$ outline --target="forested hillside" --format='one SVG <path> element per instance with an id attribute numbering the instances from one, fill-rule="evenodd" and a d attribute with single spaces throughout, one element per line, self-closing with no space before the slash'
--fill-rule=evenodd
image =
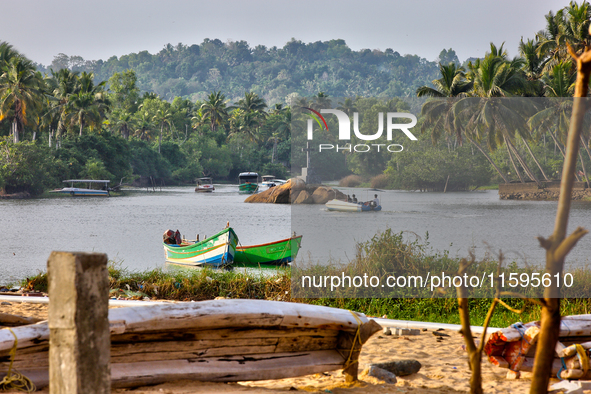
<path id="1" fill-rule="evenodd" d="M 391 49 L 384 50 L 368 49 L 353 52 L 343 40 L 338 39 L 322 42 L 306 43 L 293 39 L 281 48 L 258 45 L 252 49 L 246 41 L 231 41 L 224 43 L 218 39 L 205 39 L 201 44 L 183 45 L 166 45 L 159 53 L 153 54 L 143 51 L 109 59 L 88 61 L 79 56 L 62 54 L 57 55 L 50 66 L 38 68 L 45 72 L 67 68 L 73 71 L 93 73 L 97 82 L 108 80 L 113 74 L 131 70 L 135 70 L 140 90 L 144 92 L 154 92 L 161 98 L 171 101 L 176 97 L 184 97 L 193 101 L 204 100 L 211 91 L 222 91 L 228 99 L 237 100 L 249 91 L 256 93 L 270 105 L 277 103 L 285 104 L 287 95 L 297 93 L 301 96 L 312 96 L 321 91 L 333 97 L 366 96 L 376 96 L 389 97 L 414 95 L 416 88 L 431 81 L 437 74 L 437 62 L 427 60 L 415 55 L 402 55 Z M 440 60 L 445 63 L 456 60 L 454 50 L 444 50 Z"/>
<path id="2" fill-rule="evenodd" d="M 356 155 L 347 150 L 335 151 L 318 160 L 318 172 L 323 180 L 332 180 L 355 174 L 376 187 L 422 190 L 465 190 L 491 183 L 532 180 L 538 184 L 559 176 L 573 100 L 556 100 L 572 96 L 576 70 L 569 57 L 567 45 L 578 54 L 591 45 L 588 32 L 591 7 L 585 0 L 546 15 L 546 29 L 520 42 L 518 56 L 510 58 L 503 43 L 491 43 L 484 57 L 460 62 L 452 49 L 442 50 L 437 63 L 411 55 L 402 56 L 392 49 L 352 51 L 342 39 L 306 44 L 293 39 L 282 48 L 251 47 L 244 41 L 222 43 L 218 40 L 206 40 L 198 45 L 168 45 L 156 55 L 145 52 L 95 61 L 59 54 L 48 69 L 30 60 L 7 42 L 0 41 L 0 193 L 40 194 L 69 178 L 90 178 L 129 182 L 140 177 L 156 179 L 163 184 L 191 184 L 200 176 L 211 176 L 218 180 L 235 181 L 239 171 L 257 171 L 283 177 L 299 171 L 306 159 L 299 146 L 292 156 L 292 143 L 305 143 L 304 138 L 292 135 L 294 122 L 301 122 L 297 108 L 338 108 L 354 119 L 355 111 L 371 114 L 359 121 L 359 128 L 366 137 L 381 130 L 376 121 L 383 113 L 412 111 L 418 115 L 418 123 L 413 130 L 420 140 L 405 146 L 405 152 Z M 576 177 L 589 183 L 591 163 L 590 135 L 586 135 L 579 157 Z M 333 137 L 327 131 L 317 135 L 329 142 Z M 363 143 L 354 135 L 350 144 Z"/>

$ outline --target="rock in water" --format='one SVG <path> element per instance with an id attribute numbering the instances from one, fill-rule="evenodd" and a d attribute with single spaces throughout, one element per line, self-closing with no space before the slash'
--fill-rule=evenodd
<path id="1" fill-rule="evenodd" d="M 284 184 L 279 186 L 276 186 L 262 192 L 250 195 L 244 202 L 259 203 L 269 203 L 290 204 L 290 192 L 292 185 L 291 179 Z"/>
<path id="2" fill-rule="evenodd" d="M 317 187 L 312 185 L 306 185 L 302 180 L 293 178 L 282 185 L 273 187 L 265 191 L 248 196 L 245 201 L 249 203 L 270 203 L 287 204 L 291 203 L 298 204 L 323 204 L 330 200 L 335 198 L 339 199 L 346 200 L 346 196 L 341 192 L 333 188 L 322 186 Z"/>
<path id="3" fill-rule="evenodd" d="M 294 204 L 310 204 L 314 202 L 310 195 L 309 194 L 306 190 L 301 190 L 303 191 L 298 192 L 297 199 L 296 197 L 293 201 Z"/>
<path id="4" fill-rule="evenodd" d="M 405 376 L 413 374 L 418 372 L 422 366 L 419 361 L 410 359 L 406 360 L 401 360 L 382 363 L 378 363 L 370 365 L 386 370 L 390 372 L 397 376 Z"/>

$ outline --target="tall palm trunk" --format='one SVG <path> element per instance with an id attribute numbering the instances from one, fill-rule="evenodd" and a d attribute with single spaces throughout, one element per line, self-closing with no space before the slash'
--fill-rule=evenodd
<path id="1" fill-rule="evenodd" d="M 553 140 L 555 144 L 555 146 L 557 146 L 561 153 L 563 157 L 565 157 L 565 153 L 563 148 L 561 144 L 558 142 L 557 138 L 551 130 L 549 130 L 549 133 Z"/>
<path id="2" fill-rule="evenodd" d="M 544 178 L 544 180 L 549 181 L 549 180 L 542 167 L 538 161 L 526 140 L 523 140 L 523 143 L 530 155 L 540 170 Z"/>
<path id="3" fill-rule="evenodd" d="M 533 173 L 529 167 L 519 153 L 509 138 L 504 137 L 506 145 L 507 144 L 509 144 L 509 146 L 515 155 L 515 156 L 522 167 L 526 173 L 530 178 L 532 180 L 539 186 L 542 187 L 541 183 Z"/>
<path id="4" fill-rule="evenodd" d="M 12 131 L 14 139 L 14 143 L 18 143 L 20 141 L 19 134 L 18 126 L 18 122 L 15 118 L 12 124 Z"/>
<path id="5" fill-rule="evenodd" d="M 512 152 L 508 144 L 505 144 L 506 148 L 508 152 L 509 157 L 512 164 L 515 172 L 519 178 L 519 179 L 521 183 L 525 183 L 525 182 L 522 176 L 519 171 L 519 170 L 514 161 Z"/>
<path id="6" fill-rule="evenodd" d="M 159 136 L 158 153 L 161 153 L 161 144 L 163 132 L 163 124 L 161 124 L 160 134 Z"/>
<path id="7" fill-rule="evenodd" d="M 588 146 L 585 142 L 582 136 L 581 137 L 581 141 L 582 145 L 585 149 L 591 161 L 591 153 Z"/>
<path id="8" fill-rule="evenodd" d="M 277 140 L 275 137 L 273 145 L 272 158 L 272 164 L 276 163 L 275 162 L 276 157 L 277 153 Z"/>
<path id="9" fill-rule="evenodd" d="M 475 146 L 476 146 L 479 151 L 486 157 L 489 162 L 495 169 L 504 181 L 506 184 L 510 182 L 508 180 L 505 176 L 494 162 L 492 159 L 480 145 L 467 134 L 466 135 L 467 139 Z"/>
<path id="10" fill-rule="evenodd" d="M 582 154 L 579 149 L 579 157 L 581 164 L 582 169 L 584 178 L 588 189 L 590 186 L 589 181 L 588 179 L 586 170 L 583 159 Z"/>

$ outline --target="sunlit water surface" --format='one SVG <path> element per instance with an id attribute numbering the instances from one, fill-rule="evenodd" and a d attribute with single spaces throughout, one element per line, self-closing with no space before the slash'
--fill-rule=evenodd
<path id="1" fill-rule="evenodd" d="M 553 228 L 557 202 L 508 201 L 499 200 L 497 191 L 462 193 L 428 193 L 389 191 L 379 192 L 383 211 L 376 213 L 352 213 L 328 212 L 323 205 L 303 205 L 247 204 L 243 202 L 246 196 L 238 194 L 236 185 L 217 185 L 214 193 L 195 193 L 193 187 L 164 188 L 156 193 L 139 190 L 120 197 L 73 198 L 66 196 L 58 198 L 23 200 L 0 200 L 0 227 L 4 235 L 0 245 L 0 284 L 16 281 L 46 269 L 46 262 L 51 250 L 101 252 L 131 271 L 141 271 L 165 266 L 161 235 L 167 229 L 178 229 L 186 238 L 216 234 L 229 221 L 243 245 L 264 243 L 289 237 L 293 231 L 304 236 L 298 260 L 324 263 L 329 260 L 345 262 L 354 257 L 356 243 L 368 240 L 378 232 L 390 228 L 413 240 L 417 235 L 424 241 L 428 232 L 428 240 L 434 251 L 448 250 L 452 256 L 467 256 L 471 248 L 479 258 L 502 250 L 508 258 L 523 264 L 543 264 L 544 254 L 535 237 L 540 235 L 549 236 Z M 573 202 L 569 232 L 579 225 L 591 229 L 591 203 Z M 591 251 L 591 235 L 582 239 L 568 258 L 569 264 L 586 265 Z M 355 193 L 362 200 L 373 198 L 373 191 L 342 189 L 347 194 Z"/>

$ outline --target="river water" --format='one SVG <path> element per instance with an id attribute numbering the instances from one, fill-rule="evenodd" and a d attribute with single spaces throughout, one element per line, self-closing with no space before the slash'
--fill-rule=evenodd
<path id="1" fill-rule="evenodd" d="M 184 236 L 193 240 L 198 232 L 202 238 L 220 231 L 229 221 L 243 245 L 262 243 L 289 237 L 293 231 L 304 236 L 299 259 L 324 263 L 329 259 L 345 262 L 354 257 L 356 242 L 366 241 L 378 232 L 390 228 L 397 232 L 405 231 L 410 240 L 418 234 L 424 241 L 427 231 L 429 244 L 436 251 L 448 250 L 452 256 L 466 256 L 471 247 L 480 258 L 488 252 L 495 253 L 501 248 L 508 258 L 521 264 L 543 264 L 544 254 L 535 237 L 539 235 L 548 236 L 552 232 L 557 202 L 508 201 L 499 200 L 497 191 L 462 193 L 427 193 L 392 191 L 379 192 L 383 212 L 345 213 L 327 211 L 323 205 L 303 205 L 247 204 L 243 202 L 246 196 L 238 194 L 236 185 L 217 185 L 214 193 L 195 193 L 193 187 L 164 188 L 158 192 L 132 191 L 124 196 L 105 198 L 74 198 L 67 196 L 43 199 L 19 200 L 0 200 L 0 227 L 4 236 L 0 245 L 0 284 L 16 281 L 45 270 L 47 259 L 52 250 L 96 252 L 107 253 L 108 257 L 131 271 L 141 271 L 165 266 L 161 235 L 167 229 L 179 230 Z M 569 232 L 579 225 L 591 229 L 591 203 L 573 202 Z M 585 236 L 569 256 L 570 264 L 583 265 L 588 263 L 591 250 L 591 236 Z M 373 191 L 341 189 L 347 194 L 355 193 L 361 201 L 373 198 Z"/>

